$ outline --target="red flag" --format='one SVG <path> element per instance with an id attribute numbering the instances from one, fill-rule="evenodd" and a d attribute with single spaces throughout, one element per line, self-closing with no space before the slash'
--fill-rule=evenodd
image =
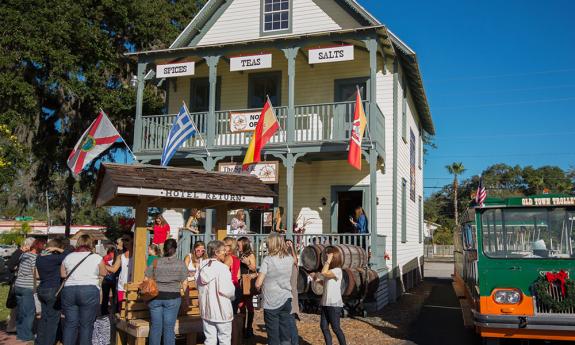
<path id="1" fill-rule="evenodd" d="M 116 140 L 120 138 L 120 135 L 103 111 L 100 111 L 99 115 L 85 132 L 75 146 L 68 159 L 67 163 L 74 176 L 78 176 L 81 172 L 89 163 L 112 145 L 113 145 Z"/>
<path id="2" fill-rule="evenodd" d="M 358 88 L 356 95 L 356 99 L 354 117 L 351 130 L 351 134 L 349 150 L 348 159 L 349 164 L 358 170 L 361 170 L 361 160 L 362 156 L 361 145 L 364 132 L 367 122 L 361 99 L 360 93 Z"/>

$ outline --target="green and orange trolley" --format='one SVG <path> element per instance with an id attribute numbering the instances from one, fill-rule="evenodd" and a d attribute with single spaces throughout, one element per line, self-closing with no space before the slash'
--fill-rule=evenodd
<path id="1" fill-rule="evenodd" d="M 575 241 L 575 197 L 567 195 L 538 195 L 530 197 L 488 198 L 483 205 L 469 208 L 465 213 L 461 223 L 454 235 L 455 253 L 455 289 L 464 299 L 462 304 L 467 321 L 487 343 L 496 344 L 503 338 L 560 340 L 575 341 Z"/>

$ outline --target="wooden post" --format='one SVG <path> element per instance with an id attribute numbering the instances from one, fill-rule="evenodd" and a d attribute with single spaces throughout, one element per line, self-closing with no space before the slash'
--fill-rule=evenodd
<path id="1" fill-rule="evenodd" d="M 214 227 L 216 230 L 216 234 L 218 234 L 217 239 L 221 241 L 221 234 L 225 232 L 227 228 L 227 205 L 219 205 L 221 206 L 217 206 L 215 211 L 216 213 L 215 225 Z"/>
<path id="2" fill-rule="evenodd" d="M 143 280 L 146 267 L 147 237 L 147 233 L 148 231 L 146 225 L 148 214 L 147 205 L 141 202 L 135 209 L 135 228 L 132 260 L 134 260 L 133 267 L 132 282 L 140 282 Z"/>
<path id="3" fill-rule="evenodd" d="M 136 106 L 135 126 L 134 130 L 133 149 L 134 152 L 140 152 L 142 144 L 143 121 L 142 119 L 143 105 L 145 82 L 145 78 L 147 63 L 143 62 L 138 63 L 137 76 Z"/>

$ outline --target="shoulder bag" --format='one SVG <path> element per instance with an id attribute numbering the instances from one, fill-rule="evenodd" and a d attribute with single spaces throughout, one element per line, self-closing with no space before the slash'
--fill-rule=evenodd
<path id="1" fill-rule="evenodd" d="M 256 288 L 257 272 L 255 271 L 248 270 L 248 273 L 241 276 L 241 281 L 242 291 L 244 296 L 251 296 L 259 294 Z"/>
<path id="2" fill-rule="evenodd" d="M 153 275 L 150 279 L 149 277 L 145 280 L 139 285 L 139 293 L 140 297 L 144 302 L 148 302 L 153 299 L 157 297 L 159 293 L 157 286 L 156 278 L 157 258 L 153 262 Z"/>

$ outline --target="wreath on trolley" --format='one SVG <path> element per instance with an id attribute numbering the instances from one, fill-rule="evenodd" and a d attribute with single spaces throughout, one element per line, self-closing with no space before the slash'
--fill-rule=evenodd
<path id="1" fill-rule="evenodd" d="M 534 285 L 534 292 L 543 305 L 555 312 L 561 312 L 575 308 L 575 281 L 569 278 L 568 273 L 563 270 L 556 273 L 548 272 L 538 278 Z M 560 300 L 552 296 L 551 292 L 553 285 L 559 283 L 562 299 Z"/>

